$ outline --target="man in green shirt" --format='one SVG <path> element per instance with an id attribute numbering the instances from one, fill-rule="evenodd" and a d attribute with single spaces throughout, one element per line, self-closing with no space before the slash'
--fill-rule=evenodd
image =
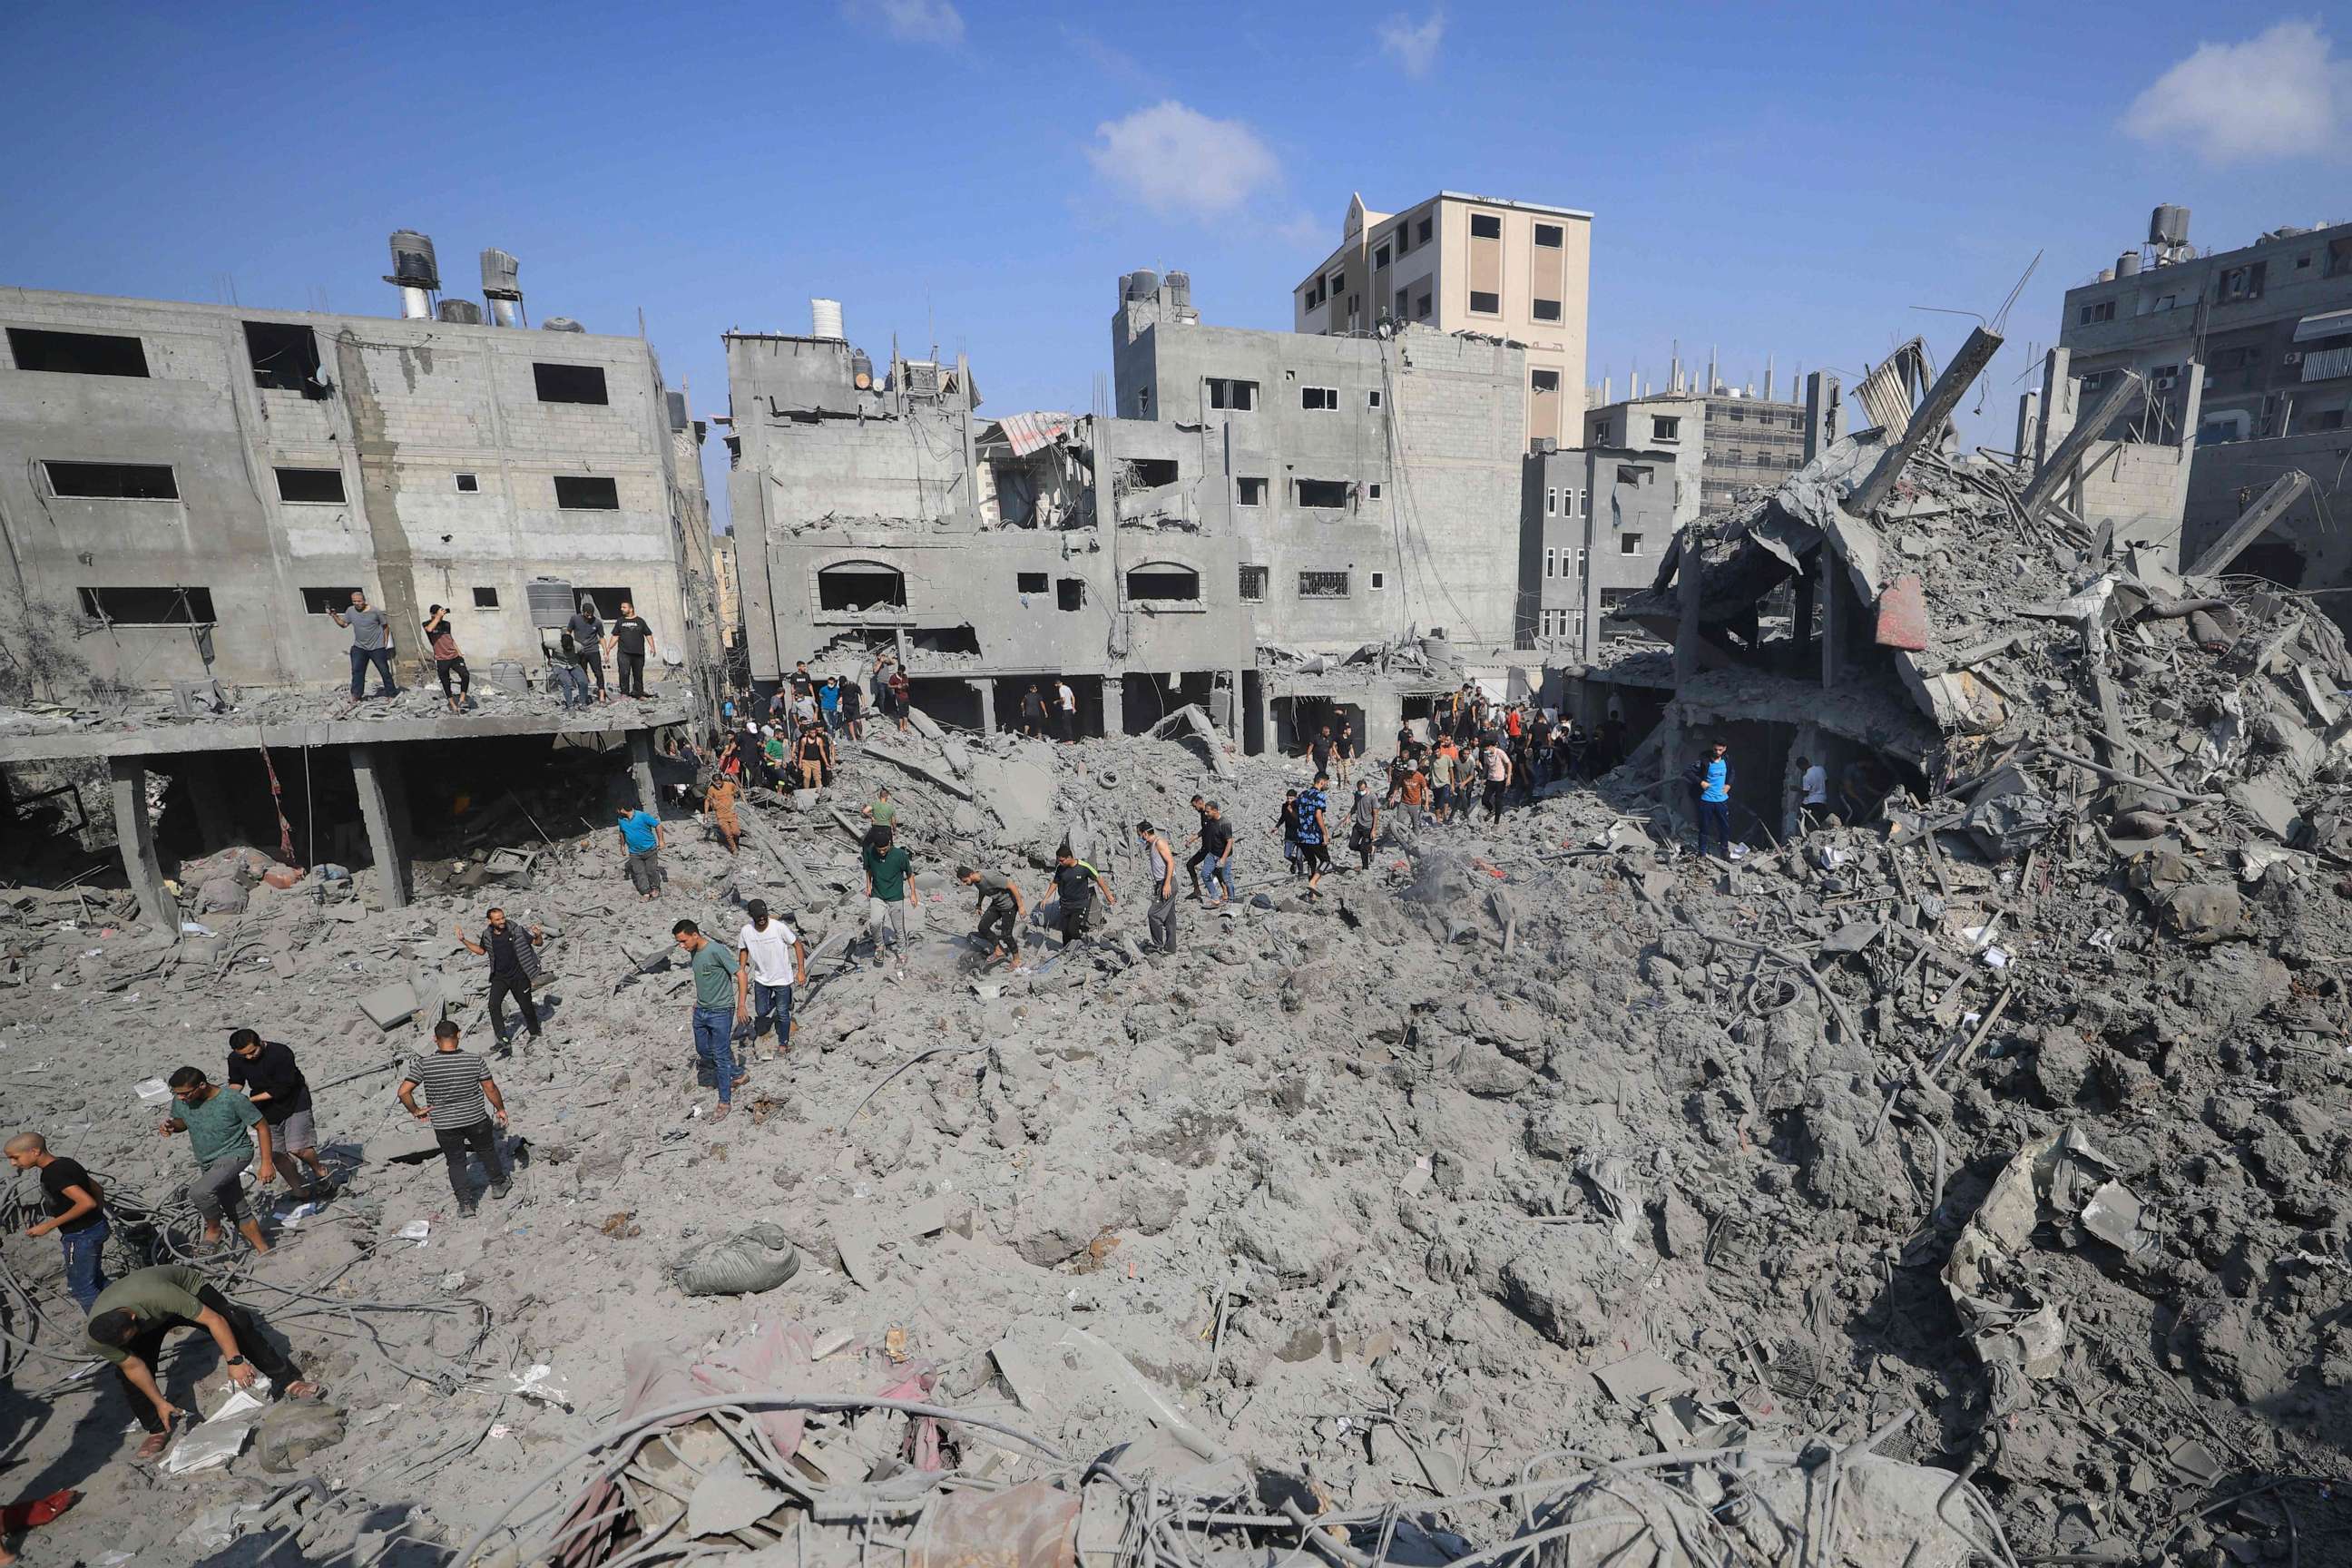
<path id="1" fill-rule="evenodd" d="M 894 829 L 878 826 L 868 837 L 862 854 L 866 877 L 869 930 L 876 945 L 875 968 L 883 968 L 882 942 L 886 928 L 891 934 L 899 978 L 906 976 L 905 954 L 914 929 L 919 922 L 918 908 L 908 895 L 908 882 L 911 867 L 911 854 L 905 847 L 896 844 Z"/>
<path id="2" fill-rule="evenodd" d="M 271 1251 L 256 1219 L 246 1208 L 240 1175 L 252 1163 L 258 1182 L 266 1185 L 275 1175 L 271 1131 L 258 1109 L 241 1092 L 210 1083 L 202 1069 L 184 1065 L 172 1074 L 167 1083 L 181 1110 L 159 1129 L 163 1136 L 186 1131 L 199 1173 L 188 1194 L 204 1222 L 203 1238 L 207 1248 L 222 1244 L 224 1218 L 231 1221 L 257 1254 Z"/>
<path id="3" fill-rule="evenodd" d="M 183 1414 L 163 1394 L 155 1369 L 164 1338 L 175 1328 L 201 1327 L 217 1345 L 228 1378 L 240 1387 L 251 1385 L 257 1373 L 270 1381 L 272 1395 L 316 1401 L 325 1391 L 302 1378 L 298 1368 L 271 1346 L 256 1316 L 224 1299 L 195 1267 L 163 1265 L 133 1271 L 102 1290 L 92 1304 L 87 1330 L 87 1350 L 112 1363 L 134 1415 L 148 1436 L 137 1454 L 142 1461 L 158 1458 L 168 1444 L 173 1425 Z"/>
<path id="4" fill-rule="evenodd" d="M 869 818 L 875 829 L 890 829 L 894 831 L 898 809 L 887 786 L 877 789 L 877 798 L 875 802 L 862 808 L 863 815 Z"/>
<path id="5" fill-rule="evenodd" d="M 718 1089 L 718 1104 L 710 1120 L 723 1120 L 730 1110 L 733 1089 L 748 1081 L 748 1075 L 739 1074 L 732 1050 L 733 1028 L 739 1024 L 749 1025 L 750 1014 L 747 1002 L 739 995 L 737 981 L 738 957 L 730 947 L 709 941 L 692 920 L 679 920 L 673 927 L 674 941 L 689 955 L 689 966 L 695 982 L 696 1002 L 692 1015 L 692 1030 L 698 1057 L 709 1063 Z"/>

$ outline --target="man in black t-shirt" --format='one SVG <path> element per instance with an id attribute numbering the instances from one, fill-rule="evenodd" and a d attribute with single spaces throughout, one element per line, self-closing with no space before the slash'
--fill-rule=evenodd
<path id="1" fill-rule="evenodd" d="M 102 1269 L 102 1248 L 110 1230 L 99 1186 L 80 1163 L 49 1152 L 43 1134 L 28 1131 L 6 1142 L 5 1152 L 9 1163 L 16 1171 L 38 1170 L 45 1217 L 27 1228 L 28 1237 L 57 1233 L 63 1247 L 67 1287 L 87 1315 L 106 1283 Z"/>
<path id="2" fill-rule="evenodd" d="M 1086 933 L 1090 926 L 1093 892 L 1098 889 L 1107 901 L 1115 904 L 1116 900 L 1097 868 L 1076 858 L 1070 845 L 1062 845 L 1052 877 L 1056 889 L 1060 924 L 1065 950 Z"/>
<path id="3" fill-rule="evenodd" d="M 299 1169 L 292 1160 L 282 1164 L 289 1188 L 299 1197 L 322 1199 L 331 1194 L 332 1181 L 318 1152 L 310 1089 L 289 1047 L 264 1040 L 252 1028 L 239 1028 L 230 1036 L 226 1083 L 244 1090 L 270 1129 L 273 1150 L 291 1153 L 312 1173 L 304 1190 L 295 1191 Z"/>
<path id="4" fill-rule="evenodd" d="M 624 697 L 645 700 L 644 668 L 652 634 L 649 625 L 637 615 L 631 601 L 621 602 L 619 618 L 612 624 L 607 647 L 616 649 L 620 690 Z"/>
<path id="5" fill-rule="evenodd" d="M 1020 721 L 1023 735 L 1034 738 L 1040 736 L 1045 729 L 1047 712 L 1045 701 L 1036 684 L 1031 682 L 1021 700 Z"/>
<path id="6" fill-rule="evenodd" d="M 1234 847 L 1234 824 L 1223 817 L 1219 803 L 1208 802 L 1203 808 L 1201 836 L 1202 847 L 1207 857 L 1204 865 L 1208 889 L 1223 889 L 1217 897 L 1204 905 L 1208 910 L 1219 909 L 1236 896 L 1231 862 Z"/>

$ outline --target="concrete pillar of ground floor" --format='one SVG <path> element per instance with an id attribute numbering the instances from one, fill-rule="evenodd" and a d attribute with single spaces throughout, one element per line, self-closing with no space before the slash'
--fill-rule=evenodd
<path id="1" fill-rule="evenodd" d="M 364 828 L 386 908 L 405 908 L 410 900 L 407 848 L 407 801 L 396 747 L 356 744 L 348 749 Z"/>
<path id="2" fill-rule="evenodd" d="M 1361 700 L 1363 718 L 1358 728 L 1357 741 L 1361 754 L 1389 755 L 1392 750 L 1395 735 L 1402 721 L 1402 698 L 1398 692 L 1375 690 L 1365 693 Z"/>
<path id="3" fill-rule="evenodd" d="M 128 883 L 139 900 L 142 915 L 149 923 L 168 933 L 178 934 L 179 918 L 177 904 L 166 888 L 147 806 L 147 769 L 139 758 L 110 758 L 110 795 L 118 843 Z"/>
<path id="4" fill-rule="evenodd" d="M 659 801 L 653 766 L 654 749 L 652 730 L 639 727 L 627 731 L 633 781 L 640 808 L 659 818 Z"/>
<path id="5" fill-rule="evenodd" d="M 1229 736 L 1237 749 L 1246 750 L 1246 702 L 1244 672 L 1237 668 L 1225 673 L 1230 687 L 1226 693 L 1226 710 L 1223 721 L 1226 725 Z"/>
<path id="6" fill-rule="evenodd" d="M 1659 748 L 1659 776 L 1662 785 L 1656 796 L 1667 808 L 1670 821 L 1681 827 L 1691 825 L 1689 796 L 1679 779 L 1686 743 L 1686 727 L 1679 701 L 1667 704 L 1658 728 Z"/>
<path id="7" fill-rule="evenodd" d="M 980 732 L 984 736 L 996 734 L 997 731 L 994 698 L 994 684 L 992 680 L 974 679 L 966 682 L 978 706 Z"/>
<path id="8" fill-rule="evenodd" d="M 1102 728 L 1104 735 L 1114 738 L 1124 734 L 1124 699 L 1122 676 L 1115 674 L 1101 678 L 1101 695 Z"/>

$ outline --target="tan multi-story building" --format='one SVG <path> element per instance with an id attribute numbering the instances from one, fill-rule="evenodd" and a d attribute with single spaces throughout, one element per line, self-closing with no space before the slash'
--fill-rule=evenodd
<path id="1" fill-rule="evenodd" d="M 1294 330 L 1303 333 L 1342 335 L 1372 333 L 1383 321 L 1418 322 L 1443 331 L 1488 333 L 1523 344 L 1527 352 L 1527 433 L 1530 448 L 1545 437 L 1569 447 L 1580 443 L 1584 401 L 1591 213 L 1580 210 L 1442 191 L 1398 214 L 1370 212 L 1359 194 L 1350 199 L 1342 245 L 1294 289 Z"/>

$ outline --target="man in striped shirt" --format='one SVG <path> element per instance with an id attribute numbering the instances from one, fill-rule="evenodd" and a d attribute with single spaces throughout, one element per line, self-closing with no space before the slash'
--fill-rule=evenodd
<path id="1" fill-rule="evenodd" d="M 509 1192 L 509 1178 L 499 1161 L 496 1128 L 504 1128 L 508 1120 L 502 1096 L 480 1056 L 459 1048 L 459 1030 L 455 1023 L 445 1020 L 435 1026 L 435 1052 L 408 1058 L 396 1093 L 410 1115 L 430 1125 L 445 1158 L 452 1189 L 463 1216 L 476 1214 L 478 1201 L 469 1194 L 465 1178 L 467 1151 L 478 1154 L 489 1179 L 489 1195 L 501 1201 Z M 419 1108 L 415 1097 L 420 1086 L 424 1090 L 427 1107 Z"/>

